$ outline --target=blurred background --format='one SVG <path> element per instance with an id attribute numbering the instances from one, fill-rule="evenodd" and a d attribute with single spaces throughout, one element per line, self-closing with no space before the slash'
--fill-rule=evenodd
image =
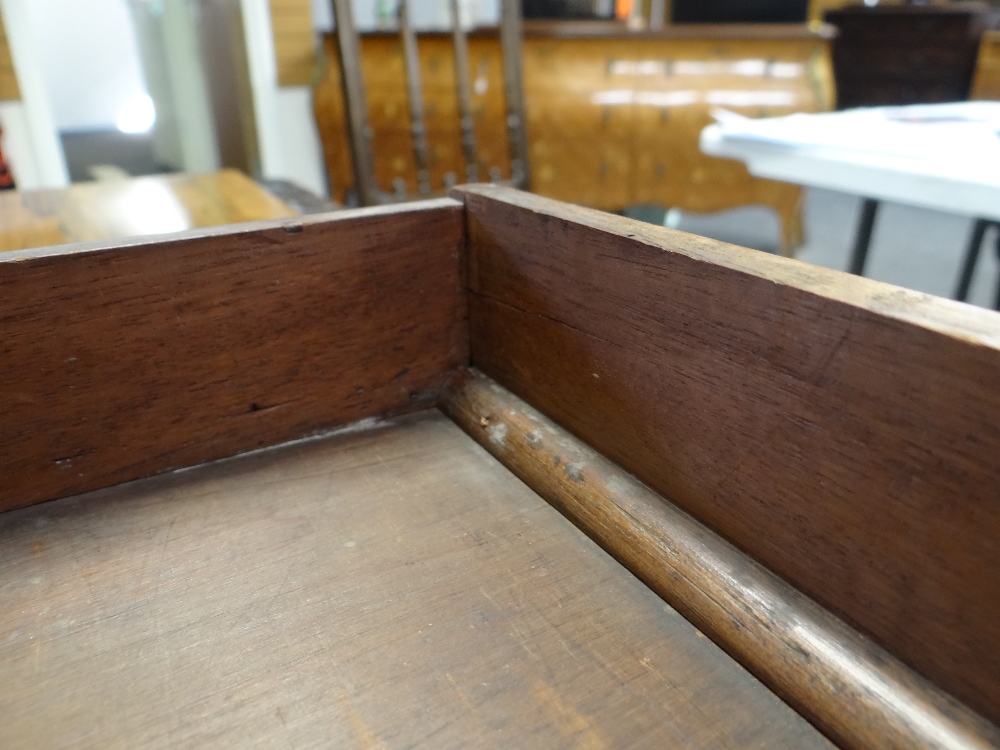
<path id="1" fill-rule="evenodd" d="M 860 195 L 753 178 L 742 163 L 701 153 L 698 138 L 719 107 L 754 118 L 872 106 L 1000 98 L 1000 18 L 989 2 L 905 3 L 822 0 L 523 0 L 522 97 L 530 189 L 545 195 L 836 268 L 847 268 L 862 204 Z M 4 159 L 18 193 L 30 196 L 5 209 L 9 226 L 16 216 L 55 222 L 54 229 L 22 231 L 5 248 L 97 236 L 71 227 L 71 217 L 98 210 L 94 201 L 85 211 L 29 194 L 159 175 L 197 176 L 238 173 L 282 204 L 279 210 L 262 198 L 234 197 L 212 184 L 214 208 L 198 208 L 211 192 L 204 181 L 171 188 L 175 220 L 155 219 L 156 206 L 144 210 L 157 230 L 331 208 L 364 201 L 357 191 L 352 129 L 343 100 L 342 58 L 334 35 L 333 2 L 317 0 L 0 0 L 0 119 Z M 422 198 L 420 157 L 412 142 L 413 119 L 397 0 L 354 0 L 350 5 L 359 37 L 360 77 L 365 83 L 374 179 L 381 194 Z M 865 275 L 934 294 L 951 295 L 975 217 L 891 203 L 880 210 Z M 435 195 L 468 177 L 469 157 L 463 150 L 451 37 L 453 12 L 450 0 L 412 0 L 408 7 L 417 38 L 427 144 L 424 174 Z M 469 75 L 478 179 L 511 180 L 512 141 L 505 119 L 502 65 L 496 36 L 501 0 L 460 0 L 457 5 L 470 50 Z M 992 305 L 998 276 L 997 253 L 983 252 L 967 297 L 974 304 Z M 986 227 L 985 247 L 997 243 L 995 224 Z"/>

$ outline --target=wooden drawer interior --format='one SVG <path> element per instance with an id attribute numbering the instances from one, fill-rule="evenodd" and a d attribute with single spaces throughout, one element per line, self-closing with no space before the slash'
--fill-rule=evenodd
<path id="1" fill-rule="evenodd" d="M 996 313 L 503 188 L 473 185 L 450 199 L 213 229 L 135 242 L 45 248 L 0 256 L 0 371 L 7 393 L 0 459 L 0 746 L 242 746 L 249 744 L 411 747 L 988 747 L 1000 743 L 997 573 L 1000 568 L 1000 399 L 1000 316 Z"/>

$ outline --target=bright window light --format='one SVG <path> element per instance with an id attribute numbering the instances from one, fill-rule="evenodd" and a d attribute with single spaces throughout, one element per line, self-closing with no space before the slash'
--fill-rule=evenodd
<path id="1" fill-rule="evenodd" d="M 135 96 L 120 110 L 115 124 L 120 132 L 130 134 L 138 134 L 149 133 L 156 121 L 156 113 L 153 101 L 148 94 L 143 93 Z"/>

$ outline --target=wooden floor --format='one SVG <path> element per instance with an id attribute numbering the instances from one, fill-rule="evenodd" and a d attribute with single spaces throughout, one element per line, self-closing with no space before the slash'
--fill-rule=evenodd
<path id="1" fill-rule="evenodd" d="M 430 411 L 386 427 L 270 451 L 0 515 L 0 746 L 10 748 L 83 747 L 355 747 L 804 748 L 828 745 L 815 730 L 441 415 Z"/>
<path id="2" fill-rule="evenodd" d="M 162 234 L 202 227 L 294 216 L 297 212 L 240 172 L 228 169 L 209 174 L 156 176 L 75 184 L 64 189 L 0 192 L 0 252 L 68 243 Z"/>

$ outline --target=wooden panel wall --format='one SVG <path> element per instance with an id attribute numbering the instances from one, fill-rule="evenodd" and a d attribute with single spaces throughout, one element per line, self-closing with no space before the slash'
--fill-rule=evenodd
<path id="1" fill-rule="evenodd" d="M 0 378 L 4 391 L 0 433 L 0 510 L 80 492 L 293 439 L 364 418 L 433 406 L 447 372 L 467 362 L 465 303 L 458 267 L 463 235 L 461 204 L 444 199 L 405 208 L 373 209 L 239 226 L 123 247 L 75 249 L 70 247 L 0 254 Z"/>
<path id="2" fill-rule="evenodd" d="M 313 27 L 309 0 L 269 0 L 272 28 L 278 72 L 279 86 L 299 86 L 312 84 L 317 65 L 316 45 L 317 40 Z"/>
<path id="3" fill-rule="evenodd" d="M 10 48 L 2 16 L 0 16 L 0 101 L 18 100 L 21 98 L 19 86 L 14 67 Z"/>
<path id="4" fill-rule="evenodd" d="M 845 274 L 506 190 L 479 186 L 460 190 L 467 203 L 471 335 L 473 363 L 818 601 L 993 721 L 1000 720 L 1000 402 L 1000 315 Z"/>

